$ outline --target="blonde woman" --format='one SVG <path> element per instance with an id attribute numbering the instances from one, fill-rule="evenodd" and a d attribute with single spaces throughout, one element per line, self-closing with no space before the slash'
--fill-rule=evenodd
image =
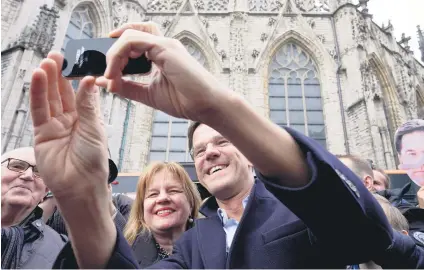
<path id="1" fill-rule="evenodd" d="M 136 198 L 133 204 L 127 224 L 124 230 L 125 237 L 130 244 L 141 268 L 147 267 L 158 261 L 167 257 L 172 253 L 172 248 L 175 242 L 181 235 L 185 231 L 191 227 L 195 218 L 197 218 L 201 200 L 199 193 L 195 185 L 190 179 L 183 167 L 176 163 L 164 163 L 163 162 L 150 164 L 140 177 L 137 186 Z"/>

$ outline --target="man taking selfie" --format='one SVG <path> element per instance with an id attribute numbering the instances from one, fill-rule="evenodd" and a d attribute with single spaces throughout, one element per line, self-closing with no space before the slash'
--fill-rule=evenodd
<path id="1" fill-rule="evenodd" d="M 239 96 L 224 86 L 191 57 L 179 41 L 161 36 L 157 27 L 152 23 L 126 24 L 109 35 L 119 38 L 108 52 L 105 76 L 96 80 L 92 77 L 83 78 L 75 98 L 69 82 L 60 76 L 61 56 L 53 52 L 42 62 L 49 67 L 34 71 L 31 87 L 31 106 L 34 128 L 36 155 L 47 184 L 54 194 L 70 231 L 72 248 L 68 245 L 62 252 L 57 261 L 59 267 L 110 268 L 131 268 L 138 267 L 124 238 L 116 229 L 107 211 L 102 207 L 108 198 L 105 186 L 101 184 L 108 175 L 106 138 L 102 125 L 97 84 L 124 97 L 140 102 L 176 117 L 189 119 L 197 123 L 191 129 L 192 151 L 197 173 L 201 182 L 214 197 L 207 201 L 203 210 L 207 218 L 198 220 L 193 228 L 185 233 L 176 244 L 173 255 L 151 267 L 157 268 L 342 268 L 347 265 L 372 260 L 383 266 L 414 268 L 423 265 L 423 258 L 411 239 L 393 232 L 381 208 L 359 179 L 336 158 L 312 140 L 289 128 L 282 129 L 258 114 Z M 129 81 L 122 78 L 122 69 L 130 57 L 136 57 L 145 53 L 156 66 L 152 81 L 148 84 Z M 57 177 L 57 168 L 66 168 L 66 172 Z M 344 209 L 334 215 L 335 205 Z M 82 218 L 87 221 L 83 228 L 79 222 Z M 257 180 L 253 177 L 252 166 L 256 170 Z"/>

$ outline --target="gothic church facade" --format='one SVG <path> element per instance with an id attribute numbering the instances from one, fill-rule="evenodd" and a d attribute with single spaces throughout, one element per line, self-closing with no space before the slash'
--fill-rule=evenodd
<path id="1" fill-rule="evenodd" d="M 397 161 L 392 138 L 397 127 L 408 119 L 424 117 L 424 66 L 413 57 L 408 45 L 409 39 L 405 36 L 397 43 L 393 34 L 393 24 L 380 26 L 374 23 L 367 7 L 368 0 L 360 0 L 360 5 L 353 5 L 350 0 L 33 0 L 3 0 L 2 5 L 2 92 L 2 153 L 14 148 L 32 145 L 32 125 L 28 105 L 28 91 L 32 71 L 50 50 L 62 50 L 70 39 L 105 37 L 109 31 L 127 22 L 155 21 L 166 36 L 179 39 L 191 54 L 221 81 L 225 82 L 229 90 L 239 92 L 260 113 L 281 126 L 288 125 L 312 137 L 334 154 L 352 153 L 371 159 L 381 168 L 396 169 Z M 187 120 L 175 118 L 142 105 L 109 93 L 103 90 L 101 94 L 102 109 L 108 133 L 110 154 L 121 172 L 138 172 L 151 160 L 192 162 L 187 147 Z"/>

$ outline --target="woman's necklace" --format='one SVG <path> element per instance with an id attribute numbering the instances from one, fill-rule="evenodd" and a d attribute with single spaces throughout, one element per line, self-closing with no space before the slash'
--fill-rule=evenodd
<path id="1" fill-rule="evenodd" d="M 171 255 L 157 243 L 155 243 L 158 253 L 158 256 L 162 259 L 168 258 Z"/>

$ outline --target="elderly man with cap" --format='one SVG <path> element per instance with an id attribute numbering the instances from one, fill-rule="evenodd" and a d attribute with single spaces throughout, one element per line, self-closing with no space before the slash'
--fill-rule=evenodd
<path id="1" fill-rule="evenodd" d="M 1 157 L 1 218 L 2 228 L 1 241 L 2 251 L 1 256 L 3 269 L 20 268 L 51 268 L 59 252 L 67 240 L 67 238 L 58 234 L 43 222 L 43 211 L 38 205 L 48 191 L 35 164 L 34 148 L 29 147 L 12 150 Z"/>

